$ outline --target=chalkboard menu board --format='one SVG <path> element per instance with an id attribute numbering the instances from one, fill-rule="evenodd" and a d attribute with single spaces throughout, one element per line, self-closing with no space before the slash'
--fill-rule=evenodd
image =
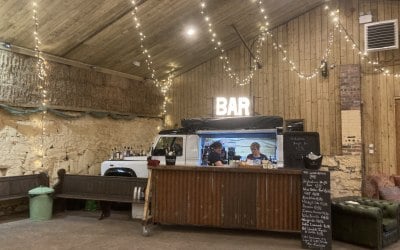
<path id="1" fill-rule="evenodd" d="M 285 167 L 298 168 L 304 168 L 304 157 L 311 152 L 317 155 L 320 155 L 320 147 L 319 134 L 316 132 L 285 132 L 283 135 L 283 143 L 284 165 Z"/>
<path id="2" fill-rule="evenodd" d="M 301 221 L 301 229 L 302 247 L 309 249 L 331 249 L 332 242 L 331 223 L 331 208 L 330 185 L 330 173 L 324 171 L 302 170 L 302 198 Z"/>

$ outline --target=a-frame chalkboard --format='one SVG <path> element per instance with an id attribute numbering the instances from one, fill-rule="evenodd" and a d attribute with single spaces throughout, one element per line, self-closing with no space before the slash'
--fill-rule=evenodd
<path id="1" fill-rule="evenodd" d="M 311 152 L 317 155 L 320 155 L 320 145 L 319 134 L 316 132 L 283 132 L 283 142 L 284 164 L 285 167 L 296 168 L 304 168 L 304 157 Z"/>
<path id="2" fill-rule="evenodd" d="M 301 228 L 302 248 L 311 249 L 323 249 L 325 250 L 332 249 L 331 211 L 330 177 L 330 173 L 326 171 L 306 170 L 302 170 L 302 198 L 301 221 Z"/>

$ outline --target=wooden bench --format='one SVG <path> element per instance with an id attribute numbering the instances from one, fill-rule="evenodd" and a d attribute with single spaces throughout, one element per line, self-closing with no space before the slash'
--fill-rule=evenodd
<path id="1" fill-rule="evenodd" d="M 12 200 L 13 199 L 28 198 L 28 191 L 34 188 L 41 186 L 49 186 L 49 180 L 48 176 L 44 173 L 38 174 L 18 176 L 0 177 L 0 201 Z"/>
<path id="2" fill-rule="evenodd" d="M 112 176 L 103 176 L 75 175 L 67 174 L 63 168 L 58 171 L 59 182 L 54 187 L 55 191 L 54 198 L 94 200 L 128 203 L 144 203 L 140 196 L 138 193 L 140 187 L 141 192 L 145 192 L 145 188 L 147 184 L 147 178 L 126 177 Z M 136 194 L 134 194 L 136 189 Z"/>

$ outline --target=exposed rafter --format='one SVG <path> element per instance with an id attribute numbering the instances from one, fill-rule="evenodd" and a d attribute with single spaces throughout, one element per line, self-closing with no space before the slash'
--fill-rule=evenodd
<path id="1" fill-rule="evenodd" d="M 76 67 L 81 68 L 92 70 L 96 70 L 95 71 L 104 73 L 118 76 L 134 80 L 141 81 L 142 81 L 146 80 L 142 77 L 134 75 L 116 71 L 113 70 L 100 67 L 65 58 L 45 53 L 42 52 L 42 55 L 46 60 L 55 62 Z M 36 52 L 34 50 L 14 45 L 11 45 L 11 48 L 0 47 L 0 50 L 3 50 L 12 52 L 25 55 L 34 57 Z"/>
<path id="2" fill-rule="evenodd" d="M 84 38 L 81 41 L 70 48 L 65 52 L 61 55 L 61 57 L 65 57 L 70 53 L 92 38 L 106 29 L 113 24 L 118 21 L 122 18 L 129 14 L 130 14 L 134 7 L 135 6 L 129 5 L 128 4 L 129 7 L 122 13 L 116 16 L 108 22 L 96 30 L 94 30 Z M 148 0 L 141 0 L 137 2 L 136 6 L 139 6 Z"/>

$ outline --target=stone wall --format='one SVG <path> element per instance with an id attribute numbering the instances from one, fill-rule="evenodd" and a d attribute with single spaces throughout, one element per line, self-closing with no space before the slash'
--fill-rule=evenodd
<path id="1" fill-rule="evenodd" d="M 51 186 L 56 182 L 58 169 L 65 168 L 69 173 L 99 175 L 101 162 L 109 158 L 113 147 L 132 146 L 137 150 L 148 150 L 162 123 L 161 118 L 136 118 L 132 120 L 114 120 L 110 118 L 94 118 L 88 115 L 77 119 L 67 119 L 47 114 L 44 122 L 46 133 L 42 137 L 42 115 L 38 113 L 27 116 L 13 116 L 0 108 L 0 176 L 24 175 L 41 172 L 47 172 L 50 178 Z M 49 107 L 70 111 L 71 115 L 77 115 L 76 111 L 99 111 L 104 112 L 135 115 L 143 117 L 155 117 L 159 116 L 163 99 L 160 92 L 150 81 L 142 82 L 102 73 L 92 70 L 73 67 L 52 62 L 49 62 L 48 79 L 47 89 L 49 94 Z M 0 103 L 18 107 L 39 107 L 41 99 L 38 88 L 38 80 L 35 67 L 36 59 L 31 57 L 0 50 Z M 19 200 L 0 202 L 0 216 L 27 210 L 27 200 Z"/>
<path id="2" fill-rule="evenodd" d="M 321 169 L 323 171 L 330 171 L 331 177 L 331 197 L 357 196 L 361 195 L 362 174 L 361 167 L 361 157 L 357 155 L 356 156 L 346 155 L 341 156 L 324 156 Z"/>
<path id="3" fill-rule="evenodd" d="M 41 172 L 47 172 L 53 185 L 57 177 L 57 170 L 64 167 L 69 173 L 99 175 L 100 171 L 100 165 L 102 161 L 109 159 L 112 147 L 131 146 L 148 150 L 162 123 L 162 119 L 154 118 L 137 118 L 129 121 L 125 120 L 114 120 L 110 118 L 97 119 L 87 115 L 78 119 L 68 120 L 47 114 L 46 125 L 47 134 L 43 139 L 44 159 L 41 167 L 41 158 L 40 145 L 42 141 L 41 130 L 41 114 L 26 116 L 13 116 L 0 109 L 0 176 L 24 175 Z"/>

